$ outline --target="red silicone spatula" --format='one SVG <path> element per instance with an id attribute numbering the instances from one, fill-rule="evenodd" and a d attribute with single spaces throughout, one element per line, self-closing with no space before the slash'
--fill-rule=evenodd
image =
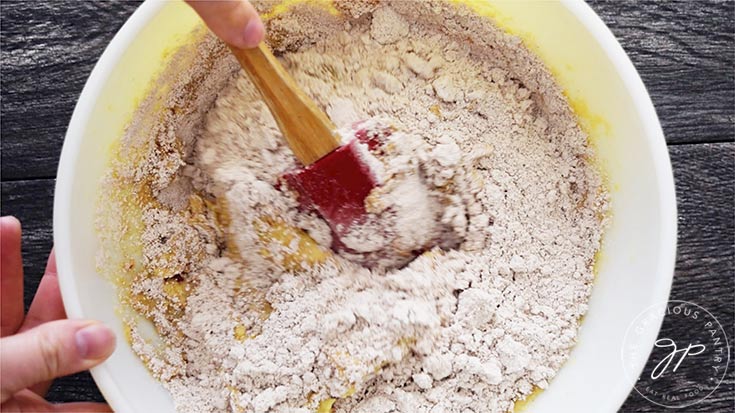
<path id="1" fill-rule="evenodd" d="M 339 236 L 348 233 L 352 226 L 362 223 L 366 215 L 365 200 L 377 182 L 365 159 L 369 154 L 358 146 L 361 142 L 372 148 L 376 146 L 376 139 L 358 131 L 355 138 L 344 144 L 337 134 L 335 126 L 310 98 L 302 92 L 265 44 L 261 43 L 256 49 L 232 49 L 235 56 L 263 97 L 289 146 L 303 167 L 284 176 L 290 186 L 300 194 L 300 204 L 313 208 L 327 221 L 336 237 L 334 246 L 340 247 Z"/>

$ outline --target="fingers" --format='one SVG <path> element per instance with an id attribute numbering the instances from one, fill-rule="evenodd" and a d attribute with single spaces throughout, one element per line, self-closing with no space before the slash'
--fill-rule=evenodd
<path id="1" fill-rule="evenodd" d="M 22 332 L 30 329 L 47 322 L 66 318 L 66 316 L 60 293 L 56 265 L 54 250 L 52 249 L 48 259 L 46 269 L 28 312 L 18 332 Z M 52 382 L 50 379 L 49 381 L 38 383 L 30 387 L 32 391 L 42 396 L 45 395 Z"/>
<path id="2" fill-rule="evenodd" d="M 20 390 L 48 380 L 88 369 L 100 363 L 113 352 L 115 345 L 115 337 L 111 330 L 98 322 L 81 320 L 59 320 L 43 324 L 21 333 L 1 339 L 0 366 L 0 389 L 2 398 L 0 402 L 4 402 Z"/>
<path id="3" fill-rule="evenodd" d="M 111 408 L 106 404 L 102 403 L 79 403 L 51 404 L 39 396 L 27 390 L 22 390 L 16 394 L 9 400 L 0 405 L 0 411 L 9 413 L 18 412 L 32 412 L 36 413 L 49 412 L 72 412 L 76 413 L 89 412 L 112 412 Z"/>
<path id="4" fill-rule="evenodd" d="M 11 399 L 4 401 L 0 407 L 0 411 L 7 413 L 16 413 L 27 412 L 42 413 L 53 412 L 54 407 L 41 397 L 27 390 L 22 390 L 14 395 Z"/>
<path id="5" fill-rule="evenodd" d="M 19 221 L 13 216 L 0 217 L 0 338 L 15 333 L 23 320 L 24 307 L 23 302 L 23 272 L 21 250 L 21 226 Z"/>
<path id="6" fill-rule="evenodd" d="M 218 1 L 186 0 L 189 5 L 196 11 L 212 31 L 225 42 L 235 47 L 244 49 L 256 47 L 264 38 L 264 26 L 256 11 L 250 3 L 244 0 Z"/>
<path id="7" fill-rule="evenodd" d="M 65 318 L 66 317 L 60 293 L 56 265 L 55 256 L 53 248 L 48 259 L 46 269 L 25 319 L 18 332 L 22 332 L 47 322 Z"/>

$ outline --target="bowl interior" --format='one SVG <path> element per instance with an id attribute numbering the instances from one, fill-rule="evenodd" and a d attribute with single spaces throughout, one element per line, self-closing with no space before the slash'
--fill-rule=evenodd
<path id="1" fill-rule="evenodd" d="M 503 1 L 471 2 L 475 11 L 494 19 L 505 29 L 520 36 L 547 64 L 565 91 L 594 144 L 612 196 L 612 225 L 606 234 L 597 267 L 598 272 L 588 311 L 580 330 L 579 343 L 549 388 L 529 403 L 533 412 L 584 411 L 595 405 L 610 412 L 618 408 L 631 389 L 632 381 L 627 378 L 621 356 L 623 338 L 630 323 L 645 307 L 667 300 L 673 272 L 676 231 L 676 216 L 672 173 L 665 144 L 653 106 L 636 71 L 608 29 L 582 0 L 571 0 L 563 2 L 509 2 Z M 114 38 L 96 66 L 81 95 L 68 130 L 59 167 L 54 210 L 54 233 L 62 293 L 68 316 L 100 319 L 117 331 L 118 348 L 109 360 L 91 371 L 104 396 L 117 412 L 174 412 L 172 399 L 159 383 L 152 378 L 126 342 L 122 324 L 116 312 L 117 297 L 113 286 L 95 272 L 95 253 L 98 244 L 94 227 L 97 189 L 115 145 L 167 56 L 190 41 L 189 32 L 200 23 L 196 15 L 182 2 L 147 2 L 142 5 Z M 660 321 L 655 321 L 652 328 L 635 337 L 636 344 L 647 355 L 655 339 Z M 627 366 L 636 373 L 642 369 L 646 356 Z"/>

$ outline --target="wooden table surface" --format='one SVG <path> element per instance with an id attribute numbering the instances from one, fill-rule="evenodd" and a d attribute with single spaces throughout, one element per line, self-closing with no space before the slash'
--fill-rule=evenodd
<path id="1" fill-rule="evenodd" d="M 730 343 L 735 337 L 735 30 L 735 1 L 602 1 L 589 2 L 615 34 L 633 61 L 648 88 L 663 126 L 675 174 L 679 219 L 678 255 L 671 299 L 692 301 L 708 309 L 725 326 Z M 30 302 L 44 268 L 47 254 L 52 245 L 52 204 L 56 169 L 65 131 L 78 96 L 94 64 L 113 35 L 139 4 L 131 1 L 87 1 L 69 0 L 16 2 L 4 0 L 0 4 L 1 58 L 1 171 L 2 215 L 13 214 L 23 221 L 23 247 L 26 279 L 25 294 L 26 303 Z M 84 373 L 57 379 L 48 396 L 53 401 L 103 400 L 90 376 Z M 726 379 L 706 401 L 685 410 L 689 412 L 733 412 L 735 400 L 735 370 L 732 358 Z M 663 410 L 633 392 L 620 410 L 626 412 L 658 412 Z M 676 326 L 665 323 L 662 335 L 676 334 Z M 687 366 L 697 374 L 706 375 L 705 366 Z"/>

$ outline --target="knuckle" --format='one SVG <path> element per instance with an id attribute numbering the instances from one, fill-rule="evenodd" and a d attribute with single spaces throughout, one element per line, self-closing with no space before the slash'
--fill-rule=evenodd
<path id="1" fill-rule="evenodd" d="M 61 349 L 63 344 L 57 335 L 50 329 L 39 328 L 38 331 L 37 341 L 39 348 L 39 355 L 42 359 L 41 368 L 43 368 L 44 375 L 50 378 L 58 375 L 61 364 Z"/>

